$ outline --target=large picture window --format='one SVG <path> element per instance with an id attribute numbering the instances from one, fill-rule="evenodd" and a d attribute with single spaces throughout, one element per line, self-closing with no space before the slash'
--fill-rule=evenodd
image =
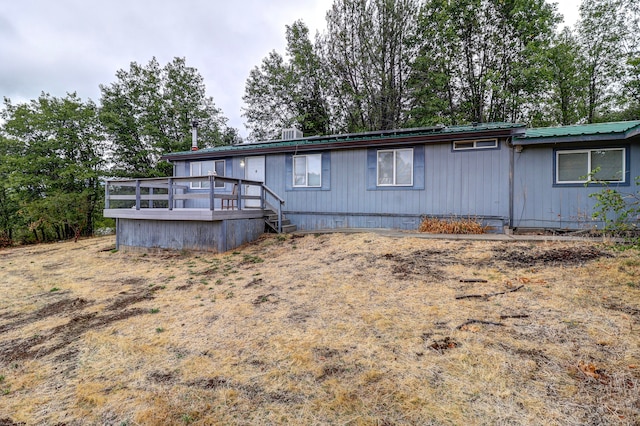
<path id="1" fill-rule="evenodd" d="M 208 175 L 225 176 L 225 160 L 214 160 L 212 161 L 203 161 L 190 163 L 190 176 L 204 176 Z M 191 188 L 198 189 L 209 188 L 209 182 L 191 182 Z M 214 188 L 224 188 L 225 186 L 224 182 L 216 180 Z"/>
<path id="2" fill-rule="evenodd" d="M 311 155 L 299 155 L 293 156 L 293 187 L 321 187 L 322 183 L 322 154 L 313 154 Z"/>
<path id="3" fill-rule="evenodd" d="M 413 186 L 413 149 L 394 149 L 392 150 L 379 150 L 377 153 L 377 186 Z"/>
<path id="4" fill-rule="evenodd" d="M 625 182 L 626 170 L 625 148 L 609 148 L 607 149 L 571 150 L 561 151 L 556 151 L 556 183 L 563 184 L 580 183 L 584 183 L 590 180 L 603 181 L 616 183 Z"/>
<path id="5" fill-rule="evenodd" d="M 556 183 L 584 183 L 591 180 L 610 182 L 624 182 L 626 173 L 625 166 L 625 152 L 624 148 L 608 148 L 606 149 L 591 149 L 564 151 L 556 151 Z"/>

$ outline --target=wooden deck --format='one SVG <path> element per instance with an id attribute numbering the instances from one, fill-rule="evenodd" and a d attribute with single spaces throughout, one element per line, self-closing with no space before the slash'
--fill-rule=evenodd
<path id="1" fill-rule="evenodd" d="M 108 180 L 105 184 L 105 208 L 103 212 L 104 217 L 123 219 L 155 220 L 166 221 L 210 221 L 261 218 L 269 211 L 275 212 L 278 218 L 277 223 L 281 231 L 283 200 L 261 182 L 220 176 L 207 175 L 203 176 L 127 179 Z"/>
<path id="2" fill-rule="evenodd" d="M 267 218 L 269 225 L 279 232 L 283 231 L 282 207 L 285 202 L 261 182 L 215 176 L 196 176 L 121 180 L 110 180 L 105 183 L 105 203 L 104 216 L 116 219 L 116 248 L 184 249 L 223 252 L 255 240 L 264 232 Z"/>

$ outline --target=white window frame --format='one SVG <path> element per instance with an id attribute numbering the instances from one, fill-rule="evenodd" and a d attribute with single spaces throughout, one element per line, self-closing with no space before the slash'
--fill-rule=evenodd
<path id="1" fill-rule="evenodd" d="M 592 164 L 592 153 L 599 151 L 622 151 L 622 174 L 620 180 L 604 180 L 605 182 L 616 183 L 626 183 L 626 149 L 618 147 L 619 148 L 599 148 L 575 150 L 557 150 L 555 154 L 555 180 L 556 184 L 583 184 L 589 182 L 590 175 L 593 171 Z M 561 181 L 560 178 L 560 165 L 559 156 L 562 154 L 580 154 L 582 153 L 587 153 L 587 169 L 584 174 L 585 179 L 581 180 Z"/>
<path id="2" fill-rule="evenodd" d="M 208 163 L 212 163 L 212 170 L 215 171 L 216 169 L 216 164 L 222 163 L 223 177 L 226 172 L 226 164 L 225 160 L 209 160 L 205 161 L 196 161 L 190 163 L 190 176 L 203 176 L 202 168 L 203 164 Z M 190 182 L 190 188 L 195 189 L 205 189 L 209 188 L 208 182 Z M 214 188 L 225 188 L 225 183 L 221 181 L 215 181 Z"/>
<path id="3" fill-rule="evenodd" d="M 376 183 L 378 187 L 409 187 L 413 186 L 414 172 L 414 148 L 402 148 L 400 149 L 394 149 L 378 150 L 376 158 Z M 396 168 L 397 160 L 397 154 L 401 151 L 409 151 L 411 154 L 411 165 L 410 167 L 411 179 L 410 183 L 402 184 L 397 184 L 397 172 Z M 380 154 L 389 152 L 393 153 L 393 164 L 392 183 L 386 184 L 380 183 Z"/>
<path id="4" fill-rule="evenodd" d="M 469 140 L 453 141 L 453 150 L 458 151 L 470 150 L 487 149 L 493 149 L 498 148 L 498 139 L 481 139 L 477 140 Z M 493 145 L 479 146 L 478 147 L 478 143 L 485 143 L 487 142 L 493 142 Z M 472 144 L 472 146 L 468 146 L 462 147 L 458 146 L 461 144 Z"/>
<path id="5" fill-rule="evenodd" d="M 306 155 L 294 155 L 292 161 L 292 177 L 293 181 L 292 183 L 293 187 L 302 187 L 317 188 L 322 186 L 322 154 L 308 154 Z M 318 185 L 309 185 L 309 157 L 318 157 L 320 164 L 320 179 Z M 305 180 L 304 184 L 296 184 L 296 159 L 305 158 L 305 170 L 304 177 L 305 175 Z"/>

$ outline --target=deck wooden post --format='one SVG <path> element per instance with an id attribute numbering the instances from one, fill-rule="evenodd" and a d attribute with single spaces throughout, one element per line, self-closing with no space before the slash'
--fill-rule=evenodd
<path id="1" fill-rule="evenodd" d="M 261 185 L 261 205 L 261 209 L 264 210 L 266 209 L 266 190 L 264 187 L 264 185 Z"/>
<path id="2" fill-rule="evenodd" d="M 141 200 L 140 179 L 136 179 L 136 201 L 135 208 L 136 210 L 140 210 Z"/>
<path id="3" fill-rule="evenodd" d="M 215 206 L 215 176 L 211 175 L 209 178 L 210 188 L 209 195 L 210 210 L 214 212 Z"/>
<path id="4" fill-rule="evenodd" d="M 109 181 L 106 181 L 105 184 L 105 209 L 109 209 L 110 207 L 110 186 Z"/>
<path id="5" fill-rule="evenodd" d="M 149 208 L 153 208 L 153 197 L 154 191 L 153 187 L 150 187 L 149 190 Z"/>
<path id="6" fill-rule="evenodd" d="M 282 233 L 282 202 L 279 202 L 278 205 L 278 232 L 279 234 Z"/>
<path id="7" fill-rule="evenodd" d="M 242 210 L 242 206 L 241 203 L 243 190 L 242 189 L 242 180 L 240 179 L 238 179 L 238 183 L 237 200 L 237 206 L 238 210 Z"/>
<path id="8" fill-rule="evenodd" d="M 168 208 L 171 212 L 173 209 L 173 184 L 173 180 L 172 178 L 168 178 Z"/>

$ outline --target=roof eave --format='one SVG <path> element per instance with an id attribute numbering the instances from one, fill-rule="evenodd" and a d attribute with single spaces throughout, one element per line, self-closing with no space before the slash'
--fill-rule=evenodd
<path id="1" fill-rule="evenodd" d="M 625 136 L 627 139 L 640 135 L 640 126 L 637 126 L 630 129 L 629 130 L 626 134 Z"/>
<path id="2" fill-rule="evenodd" d="M 462 140 L 491 137 L 504 138 L 513 136 L 522 132 L 522 127 L 510 127 L 499 129 L 481 129 L 473 131 L 454 133 L 442 133 L 399 137 L 393 138 L 383 138 L 376 140 L 367 139 L 343 141 L 329 140 L 324 143 L 308 143 L 292 144 L 285 146 L 274 146 L 264 145 L 233 150 L 207 151 L 195 151 L 162 155 L 162 159 L 170 161 L 188 159 L 214 158 L 247 155 L 253 155 L 275 153 L 305 152 L 332 149 L 349 149 L 382 146 L 388 146 L 409 145 L 421 143 L 443 143 Z"/>
<path id="3" fill-rule="evenodd" d="M 569 136 L 551 137 L 521 138 L 515 138 L 513 142 L 514 145 L 523 145 L 521 146 L 534 145 L 556 144 L 569 143 L 593 142 L 610 141 L 616 141 L 628 139 L 630 136 L 623 134 L 599 134 L 597 135 L 589 135 Z"/>

